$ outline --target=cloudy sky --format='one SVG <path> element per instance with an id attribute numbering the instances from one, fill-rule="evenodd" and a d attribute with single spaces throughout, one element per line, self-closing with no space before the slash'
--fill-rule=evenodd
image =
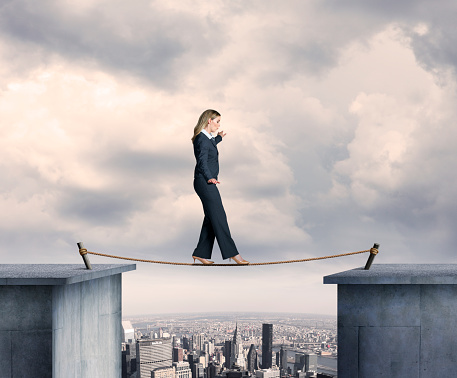
<path id="1" fill-rule="evenodd" d="M 253 262 L 303 258 L 368 249 L 377 241 L 382 245 L 376 263 L 456 263 L 457 177 L 455 173 L 457 129 L 457 34 L 455 26 L 457 6 L 454 0 L 425 1 L 323 0 L 293 1 L 203 1 L 189 0 L 155 1 L 87 0 L 71 1 L 0 0 L 0 201 L 1 205 L 0 250 L 2 263 L 82 263 L 75 244 L 82 240 L 89 250 L 149 259 L 190 262 L 204 214 L 192 186 L 194 159 L 190 138 L 200 113 L 210 107 L 222 113 L 222 129 L 228 134 L 219 146 L 221 192 L 232 235 L 243 257 Z M 336 314 L 336 287 L 321 284 L 325 275 L 365 265 L 367 254 L 333 260 L 262 267 L 200 268 L 137 264 L 137 270 L 123 275 L 123 308 L 124 316 L 147 313 L 210 311 L 274 311 Z M 122 263 L 92 255 L 92 263 Z M 221 262 L 220 252 L 216 247 L 213 260 Z"/>

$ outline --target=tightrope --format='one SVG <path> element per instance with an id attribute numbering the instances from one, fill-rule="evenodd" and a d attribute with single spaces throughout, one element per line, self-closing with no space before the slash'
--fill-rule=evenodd
<path id="1" fill-rule="evenodd" d="M 197 263 L 192 263 L 172 262 L 156 260 L 151 260 L 125 257 L 89 251 L 84 248 L 80 248 L 79 252 L 83 257 L 85 254 L 89 254 L 96 255 L 111 258 L 133 261 L 149 263 L 172 265 L 197 266 L 222 266 L 226 267 L 231 266 L 249 266 L 270 265 L 305 262 L 320 260 L 340 257 L 359 254 L 370 252 L 372 255 L 376 255 L 379 251 L 375 248 L 359 251 L 326 256 L 320 257 L 316 257 L 303 259 L 287 260 L 280 261 L 266 262 L 250 263 L 245 265 L 237 264 L 219 264 L 215 263 L 206 265 Z"/>

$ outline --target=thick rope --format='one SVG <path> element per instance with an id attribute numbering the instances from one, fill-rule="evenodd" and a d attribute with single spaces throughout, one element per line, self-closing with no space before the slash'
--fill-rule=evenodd
<path id="1" fill-rule="evenodd" d="M 304 262 L 327 259 L 346 256 L 364 253 L 369 252 L 372 254 L 377 254 L 379 250 L 372 248 L 368 250 L 359 251 L 327 256 L 293 260 L 289 260 L 269 262 L 252 263 L 243 265 L 241 264 L 213 264 L 205 265 L 206 264 L 189 263 L 171 262 L 156 260 L 152 260 L 124 257 L 100 253 L 87 251 L 86 249 L 80 249 L 80 255 L 89 254 L 112 258 L 134 261 L 141 262 L 161 264 L 174 265 L 197 266 L 249 266 L 270 265 L 292 263 Z"/>

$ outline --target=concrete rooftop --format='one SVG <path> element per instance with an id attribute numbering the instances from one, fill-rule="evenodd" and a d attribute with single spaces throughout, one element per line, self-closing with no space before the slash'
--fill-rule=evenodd
<path id="1" fill-rule="evenodd" d="M 350 270 L 330 275 L 324 277 L 324 284 L 457 284 L 457 264 L 373 264 L 369 270 L 364 270 L 363 267 Z"/>
<path id="2" fill-rule="evenodd" d="M 109 276 L 137 269 L 135 264 L 92 264 L 92 270 L 87 270 L 83 264 L 0 264 L 0 285 L 63 285 L 76 283 Z"/>

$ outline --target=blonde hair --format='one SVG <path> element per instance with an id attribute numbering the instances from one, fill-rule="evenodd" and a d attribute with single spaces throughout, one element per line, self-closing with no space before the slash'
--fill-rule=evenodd
<path id="1" fill-rule="evenodd" d="M 208 120 L 213 120 L 221 115 L 220 113 L 214 110 L 210 109 L 208 109 L 203 112 L 200 116 L 196 126 L 194 128 L 194 134 L 192 138 L 191 137 L 192 142 L 193 142 L 197 135 L 205 128 L 208 123 Z"/>

